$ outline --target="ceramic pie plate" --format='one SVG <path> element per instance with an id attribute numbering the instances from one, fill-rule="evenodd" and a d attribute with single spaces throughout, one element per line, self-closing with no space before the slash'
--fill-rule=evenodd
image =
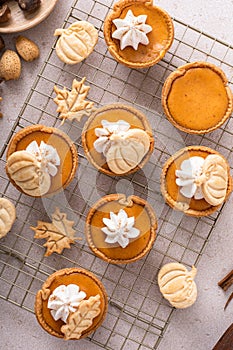
<path id="1" fill-rule="evenodd" d="M 11 10 L 11 19 L 6 23 L 0 23 L 0 33 L 11 33 L 18 32 L 26 30 L 35 26 L 44 20 L 53 10 L 56 4 L 57 0 L 41 0 L 41 4 L 38 10 L 37 10 L 32 13 L 28 13 L 25 11 L 21 10 L 16 1 L 8 1 L 7 3 Z"/>

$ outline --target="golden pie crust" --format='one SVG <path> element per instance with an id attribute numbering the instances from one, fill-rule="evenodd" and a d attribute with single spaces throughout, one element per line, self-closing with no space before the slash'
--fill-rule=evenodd
<path id="1" fill-rule="evenodd" d="M 106 316 L 108 304 L 107 295 L 104 287 L 102 283 L 98 280 L 96 276 L 90 272 L 84 269 L 78 268 L 67 268 L 57 271 L 48 277 L 48 278 L 44 283 L 41 290 L 38 291 L 36 296 L 35 303 L 35 313 L 38 321 L 41 326 L 50 334 L 60 338 L 64 338 L 64 334 L 61 332 L 61 328 L 65 323 L 61 320 L 55 321 L 52 316 L 47 306 L 48 299 L 50 294 L 60 285 L 77 284 L 80 288 L 80 290 L 85 292 L 87 296 L 86 297 L 87 299 L 92 296 L 99 294 L 100 296 L 100 307 L 101 311 L 99 315 L 93 319 L 93 323 L 89 328 L 84 331 L 80 338 L 86 337 L 91 333 L 95 331 L 101 324 Z"/>
<path id="2" fill-rule="evenodd" d="M 168 14 L 162 9 L 156 6 L 153 6 L 153 0 L 122 0 L 113 5 L 113 9 L 106 18 L 104 24 L 104 36 L 110 53 L 117 61 L 131 68 L 145 68 L 154 65 L 162 59 L 172 44 L 174 37 L 174 29 L 172 20 Z M 116 28 L 112 21 L 117 18 L 125 18 L 127 11 L 131 9 L 135 17 L 143 14 L 147 16 L 146 24 L 150 25 L 152 27 L 152 31 L 147 34 L 149 41 L 148 45 L 139 44 L 138 50 L 134 50 L 132 47 L 128 46 L 124 50 L 120 50 L 120 41 L 111 37 Z"/>
<path id="3" fill-rule="evenodd" d="M 110 104 L 103 107 L 97 109 L 87 121 L 83 128 L 82 135 L 82 143 L 87 159 L 99 170 L 104 173 L 108 175 L 115 176 L 122 176 L 130 174 L 135 172 L 143 167 L 149 159 L 153 151 L 154 147 L 154 140 L 151 128 L 148 121 L 144 114 L 143 114 L 134 108 L 133 107 L 117 103 L 113 104 Z M 150 138 L 150 146 L 149 150 L 140 163 L 133 169 L 126 173 L 122 174 L 116 174 L 111 171 L 107 165 L 105 156 L 101 153 L 97 152 L 94 147 L 94 143 L 98 138 L 95 134 L 95 128 L 102 128 L 101 121 L 106 120 L 110 122 L 115 122 L 119 120 L 124 120 L 130 124 L 132 128 L 138 128 L 146 131 Z"/>
<path id="4" fill-rule="evenodd" d="M 157 221 L 154 211 L 147 201 L 133 195 L 126 198 L 125 194 L 112 194 L 103 197 L 95 204 L 89 212 L 86 221 L 86 229 L 85 229 L 87 241 L 92 251 L 100 258 L 109 263 L 116 264 L 121 264 L 130 263 L 139 260 L 149 252 L 152 247 L 156 237 Z M 130 241 L 127 247 L 123 248 L 119 245 L 114 247 L 110 244 L 105 242 L 106 235 L 100 230 L 105 226 L 103 222 L 103 218 L 109 218 L 110 212 L 118 213 L 121 208 L 127 213 L 128 217 L 135 216 L 135 222 L 134 227 L 140 229 L 140 234 L 137 238 L 130 240 Z"/>
<path id="5" fill-rule="evenodd" d="M 180 168 L 181 163 L 186 159 L 195 156 L 199 156 L 205 158 L 211 154 L 216 154 L 224 158 L 221 154 L 214 150 L 210 148 L 203 146 L 189 146 L 182 149 L 169 158 L 163 167 L 161 178 L 161 191 L 165 200 L 171 207 L 175 209 L 183 212 L 188 215 L 197 217 L 210 215 L 220 208 L 222 205 L 214 206 L 211 205 L 204 199 L 197 200 L 193 198 L 189 199 L 183 196 L 179 191 L 179 187 L 176 183 L 176 178 L 175 171 Z M 226 196 L 225 201 L 226 201 L 232 191 L 232 178 L 230 175 L 230 168 L 228 164 L 228 184 Z"/>
<path id="6" fill-rule="evenodd" d="M 169 75 L 163 87 L 162 94 L 162 104 L 166 115 L 169 121 L 176 127 L 182 131 L 195 134 L 201 134 L 210 132 L 220 127 L 231 115 L 233 108 L 233 99 L 231 90 L 227 85 L 228 82 L 224 72 L 213 64 L 206 62 L 193 62 L 180 67 L 175 71 Z"/>
<path id="7" fill-rule="evenodd" d="M 58 192 L 67 187 L 69 183 L 73 180 L 78 164 L 78 156 L 76 148 L 72 140 L 65 133 L 58 129 L 41 125 L 37 125 L 29 126 L 16 133 L 11 140 L 8 147 L 7 154 L 7 159 L 13 153 L 17 151 L 25 150 L 30 143 L 35 140 L 39 145 L 43 141 L 48 144 L 54 147 L 57 151 L 59 155 L 61 163 L 55 176 L 51 178 L 51 186 L 49 190 L 45 195 L 45 196 L 54 194 Z M 21 192 L 23 192 L 21 188 L 15 184 L 15 183 L 11 178 L 7 170 L 7 165 L 6 167 L 6 171 L 10 180 L 15 187 Z"/>

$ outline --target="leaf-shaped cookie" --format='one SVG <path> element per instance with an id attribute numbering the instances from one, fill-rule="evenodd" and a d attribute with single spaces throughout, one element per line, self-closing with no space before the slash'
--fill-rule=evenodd
<path id="1" fill-rule="evenodd" d="M 96 109 L 93 107 L 94 103 L 84 99 L 87 97 L 90 87 L 84 85 L 85 80 L 85 76 L 79 83 L 75 78 L 72 84 L 72 90 L 70 91 L 66 90 L 66 88 L 60 89 L 56 86 L 54 86 L 54 90 L 57 95 L 54 101 L 58 106 L 57 110 L 60 114 L 60 118 L 63 120 L 62 125 L 66 119 L 71 120 L 69 121 L 75 120 L 80 121 L 83 116 L 88 116 Z"/>
<path id="2" fill-rule="evenodd" d="M 81 336 L 83 331 L 84 331 L 89 328 L 92 324 L 95 317 L 99 315 L 100 311 L 100 296 L 98 293 L 96 296 L 92 296 L 87 300 L 83 300 L 80 304 L 76 312 L 75 312 L 69 316 L 67 324 L 61 327 L 61 331 L 64 335 L 64 339 L 68 340 L 69 339 L 79 339 Z"/>
<path id="3" fill-rule="evenodd" d="M 207 157 L 206 158 L 203 165 L 203 174 L 205 175 L 206 181 L 204 181 L 202 185 L 202 189 L 204 196 L 205 200 L 210 204 L 214 206 L 220 205 L 224 202 L 226 195 L 228 183 L 228 166 L 224 158 L 216 154 L 212 154 Z"/>
<path id="4" fill-rule="evenodd" d="M 45 194 L 48 192 L 51 185 L 51 179 L 49 174 L 41 170 L 41 167 L 35 156 L 30 153 L 26 151 L 17 151 L 12 153 L 7 160 L 7 170 L 11 178 L 15 183 L 18 186 L 22 189 L 22 191 L 29 195 L 37 197 Z"/>
<path id="5" fill-rule="evenodd" d="M 0 198 L 0 238 L 4 237 L 10 230 L 16 218 L 16 210 L 14 204 L 7 199 L 5 198 Z"/>
<path id="6" fill-rule="evenodd" d="M 40 239 L 45 239 L 48 241 L 44 245 L 47 249 L 45 256 L 50 256 L 53 252 L 62 253 L 64 248 L 70 248 L 70 244 L 75 243 L 75 240 L 80 238 L 75 237 L 75 231 L 73 228 L 74 222 L 67 219 L 67 214 L 59 212 L 61 211 L 57 207 L 52 217 L 52 223 L 43 222 L 38 220 L 37 227 L 31 227 L 31 229 L 35 231 L 35 238 Z"/>
<path id="7" fill-rule="evenodd" d="M 116 174 L 123 174 L 129 171 L 139 165 L 143 158 L 147 153 L 149 149 L 150 145 L 150 138 L 148 134 L 144 130 L 138 129 L 130 129 L 123 136 L 114 134 L 109 138 L 112 142 L 110 147 L 106 154 L 106 160 L 109 168 Z"/>
<path id="8" fill-rule="evenodd" d="M 98 32 L 94 26 L 90 23 L 86 21 L 77 21 L 69 27 L 65 29 L 56 29 L 54 36 L 60 36 L 57 42 L 56 47 L 56 52 L 59 58 L 64 62 L 68 64 L 75 64 L 80 62 L 89 56 L 93 50 L 98 40 Z"/>

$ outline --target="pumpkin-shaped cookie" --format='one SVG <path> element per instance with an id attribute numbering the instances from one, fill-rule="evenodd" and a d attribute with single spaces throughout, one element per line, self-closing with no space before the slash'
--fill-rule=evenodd
<path id="1" fill-rule="evenodd" d="M 93 50 L 97 42 L 98 38 L 98 32 L 94 26 L 90 23 L 86 21 L 77 21 L 69 27 L 65 29 L 56 29 L 54 35 L 60 37 L 57 42 L 56 47 L 56 52 L 59 58 L 64 62 L 68 64 L 75 64 L 80 62 L 89 56 Z"/>
<path id="2" fill-rule="evenodd" d="M 159 272 L 158 277 L 158 284 L 163 297 L 169 301 L 171 305 L 177 308 L 186 308 L 192 305 L 196 301 L 197 295 L 197 289 L 194 280 L 197 271 L 195 267 L 192 267 L 191 271 L 188 271 L 184 265 L 179 263 L 170 263 L 163 266 Z"/>
<path id="3" fill-rule="evenodd" d="M 205 179 L 202 185 L 202 189 L 205 200 L 212 205 L 216 206 L 222 204 L 226 197 L 227 188 L 228 180 L 228 166 L 225 160 L 220 156 L 216 154 L 208 156 L 205 160 L 203 166 L 203 174 Z"/>
<path id="4" fill-rule="evenodd" d="M 9 156 L 7 163 L 7 171 L 9 175 L 14 182 L 18 186 L 27 194 L 34 196 L 40 196 L 48 192 L 50 187 L 51 183 L 50 175 L 46 172 L 42 171 L 40 165 L 35 156 L 26 151 L 18 151 Z"/>
<path id="5" fill-rule="evenodd" d="M 116 174 L 120 174 L 125 173 L 136 167 L 147 153 L 149 149 L 150 145 L 150 139 L 148 135 L 144 130 L 138 129 L 130 129 L 123 135 L 112 134 L 110 138 L 112 143 L 109 149 L 106 154 L 106 160 L 110 170 Z"/>
<path id="6" fill-rule="evenodd" d="M 10 230 L 16 218 L 16 210 L 14 204 L 7 199 L 3 198 L 0 198 L 0 238 L 4 237 Z"/>

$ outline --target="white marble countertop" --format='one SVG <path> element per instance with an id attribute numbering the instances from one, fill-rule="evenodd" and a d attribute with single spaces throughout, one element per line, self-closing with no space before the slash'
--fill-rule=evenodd
<path id="1" fill-rule="evenodd" d="M 199 262 L 197 280 L 199 294 L 198 301 L 188 310 L 176 310 L 172 318 L 164 337 L 159 346 L 158 350 L 211 350 L 219 338 L 233 321 L 233 301 L 225 311 L 223 310 L 228 294 L 223 292 L 216 283 L 233 268 L 233 219 L 232 221 L 233 196 L 231 196 L 222 213 L 212 234 L 204 254 Z M 0 132 L 1 148 L 10 131 L 40 67 L 47 56 L 54 39 L 53 35 L 54 29 L 62 25 L 65 16 L 73 2 L 72 0 L 58 0 L 55 11 L 42 23 L 24 33 L 40 45 L 41 53 L 39 60 L 29 64 L 24 62 L 22 75 L 19 81 L 0 84 L 0 94 L 4 99 L 0 105 L 4 116 L 0 121 Z M 0 299 L 1 308 L 0 319 L 1 334 L 0 339 L 0 348 L 13 350 L 28 349 L 44 350 L 58 348 L 88 350 L 101 349 L 96 345 L 86 340 L 75 342 L 68 342 L 64 343 L 60 340 L 50 336 L 39 327 L 34 315 Z M 156 4 L 165 9 L 173 16 L 219 39 L 232 44 L 233 23 L 232 19 L 233 9 L 233 0 L 196 1 L 180 0 L 157 0 Z M 8 48 L 13 48 L 13 41 L 17 34 L 3 35 Z"/>

